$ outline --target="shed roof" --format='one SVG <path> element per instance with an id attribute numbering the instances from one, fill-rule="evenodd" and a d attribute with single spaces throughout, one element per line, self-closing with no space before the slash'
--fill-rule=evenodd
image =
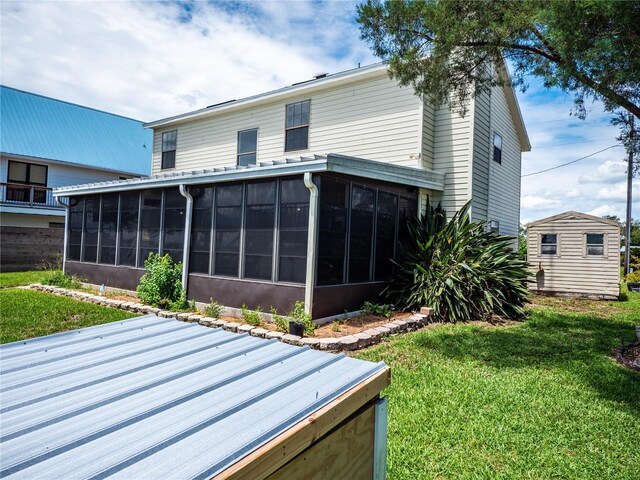
<path id="1" fill-rule="evenodd" d="M 435 190 L 442 191 L 444 187 L 444 174 L 431 170 L 403 166 L 331 153 L 326 155 L 319 155 L 274 161 L 245 166 L 233 166 L 189 171 L 158 174 L 150 177 L 59 187 L 54 190 L 54 196 L 92 194 L 119 191 L 176 186 L 182 184 L 193 185 L 219 182 L 300 174 L 307 172 L 334 172 Z"/>
<path id="2" fill-rule="evenodd" d="M 148 315 L 133 319 L 0 346 L 1 372 L 1 477 L 16 478 L 208 478 L 221 471 L 386 367 L 383 363 L 373 363 L 235 333 Z"/>
<path id="3" fill-rule="evenodd" d="M 592 215 L 574 211 L 568 211 L 559 214 L 534 221 L 527 224 L 527 228 L 535 226 L 542 225 L 556 221 L 570 219 L 580 219 L 592 221 L 599 223 L 610 225 L 619 226 L 619 223 L 614 220 L 610 220 Z"/>
<path id="4" fill-rule="evenodd" d="M 80 166 L 136 175 L 149 175 L 151 171 L 151 162 L 153 133 L 143 128 L 142 122 L 110 113 L 19 90 L 5 86 L 0 86 L 0 111 L 2 122 L 0 149 L 3 154 L 62 162 Z"/>

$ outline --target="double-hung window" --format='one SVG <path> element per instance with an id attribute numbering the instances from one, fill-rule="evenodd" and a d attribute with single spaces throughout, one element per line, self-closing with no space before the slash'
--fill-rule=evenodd
<path id="1" fill-rule="evenodd" d="M 250 129 L 238 132 L 237 149 L 237 165 L 242 166 L 250 165 L 256 163 L 257 155 L 257 137 L 258 129 Z"/>
<path id="2" fill-rule="evenodd" d="M 586 255 L 590 257 L 604 257 L 604 234 L 600 234 L 586 233 Z"/>
<path id="3" fill-rule="evenodd" d="M 542 234 L 541 236 L 540 249 L 541 255 L 557 255 L 557 234 Z"/>
<path id="4" fill-rule="evenodd" d="M 161 168 L 164 169 L 175 168 L 176 153 L 177 135 L 177 130 L 172 131 L 164 132 L 162 135 L 162 151 Z"/>
<path id="5" fill-rule="evenodd" d="M 310 100 L 307 100 L 286 105 L 285 140 L 285 151 L 303 150 L 308 149 L 309 126 L 310 110 Z"/>
<path id="6" fill-rule="evenodd" d="M 496 132 L 494 132 L 493 141 L 493 160 L 500 164 L 501 164 L 502 152 L 502 137 Z"/>

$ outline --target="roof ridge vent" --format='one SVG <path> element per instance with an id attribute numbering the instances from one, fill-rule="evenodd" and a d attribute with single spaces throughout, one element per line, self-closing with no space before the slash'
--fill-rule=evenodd
<path id="1" fill-rule="evenodd" d="M 328 74 L 328 72 L 319 72 L 321 73 L 316 73 L 313 77 L 314 79 L 318 79 L 326 77 Z"/>

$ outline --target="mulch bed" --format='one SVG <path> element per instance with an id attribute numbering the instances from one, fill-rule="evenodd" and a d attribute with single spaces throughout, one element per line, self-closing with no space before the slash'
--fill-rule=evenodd
<path id="1" fill-rule="evenodd" d="M 640 341 L 629 344 L 623 345 L 617 348 L 614 352 L 613 357 L 620 363 L 626 367 L 636 371 L 640 371 Z"/>

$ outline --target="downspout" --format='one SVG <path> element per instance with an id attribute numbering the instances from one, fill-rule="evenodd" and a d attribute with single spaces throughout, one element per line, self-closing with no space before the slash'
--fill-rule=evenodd
<path id="1" fill-rule="evenodd" d="M 304 172 L 304 184 L 310 191 L 307 250 L 306 269 L 305 292 L 305 313 L 312 315 L 313 297 L 313 292 L 315 284 L 316 260 L 317 226 L 318 199 L 319 195 L 317 186 L 313 183 L 311 172 Z"/>
<path id="2" fill-rule="evenodd" d="M 190 242 L 191 234 L 192 214 L 193 198 L 187 191 L 185 184 L 179 184 L 179 190 L 181 195 L 185 197 L 187 201 L 186 210 L 183 255 L 182 285 L 186 295 L 187 289 L 188 274 L 189 264 Z"/>
<path id="3" fill-rule="evenodd" d="M 59 197 L 55 197 L 56 199 L 56 203 L 65 210 L 64 234 L 63 235 L 63 248 L 62 265 L 62 269 L 63 273 L 66 273 L 66 257 L 67 253 L 68 231 L 69 226 L 68 223 L 68 215 L 69 205 L 62 202 Z"/>

